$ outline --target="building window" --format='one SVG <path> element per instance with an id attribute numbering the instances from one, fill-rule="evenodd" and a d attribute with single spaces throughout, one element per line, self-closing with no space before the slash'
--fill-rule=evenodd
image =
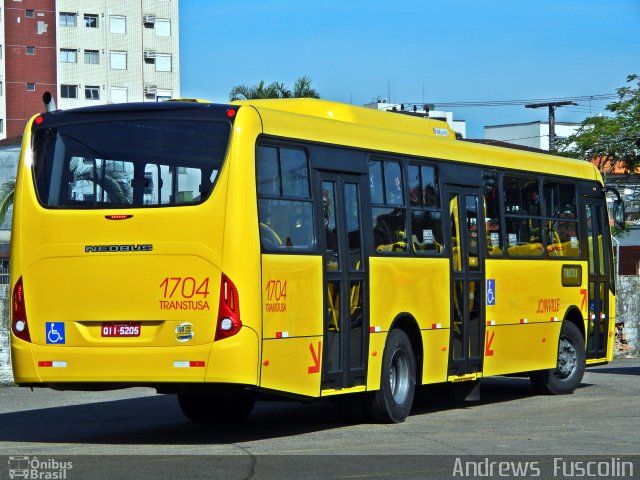
<path id="1" fill-rule="evenodd" d="M 98 86 L 85 86 L 85 99 L 90 100 L 99 100 L 100 98 L 100 87 Z"/>
<path id="2" fill-rule="evenodd" d="M 76 13 L 66 12 L 61 12 L 59 18 L 59 26 L 68 27 L 75 27 L 76 25 Z"/>
<path id="3" fill-rule="evenodd" d="M 84 23 L 85 27 L 90 28 L 98 28 L 98 15 L 96 14 L 84 14 Z"/>
<path id="4" fill-rule="evenodd" d="M 126 17 L 122 16 L 110 16 L 109 28 L 111 33 L 122 34 L 126 34 Z"/>
<path id="5" fill-rule="evenodd" d="M 115 51 L 110 51 L 110 57 L 111 69 L 116 70 L 127 70 L 127 52 Z"/>
<path id="6" fill-rule="evenodd" d="M 159 102 L 169 100 L 172 98 L 172 90 L 168 89 L 158 89 L 156 95 L 156 101 Z"/>
<path id="7" fill-rule="evenodd" d="M 35 91 L 36 89 L 36 84 L 34 83 L 27 83 L 26 86 L 27 91 Z"/>
<path id="8" fill-rule="evenodd" d="M 35 55 L 35 47 L 33 46 L 28 46 L 26 47 L 25 48 L 25 53 L 28 55 Z"/>
<path id="9" fill-rule="evenodd" d="M 0 119 L 0 133 L 4 133 L 4 120 L 2 119 Z"/>
<path id="10" fill-rule="evenodd" d="M 60 62 L 63 63 L 77 63 L 77 50 L 73 49 L 61 49 L 60 52 Z"/>
<path id="11" fill-rule="evenodd" d="M 156 66 L 155 70 L 159 72 L 171 72 L 171 54 L 159 54 L 156 56 L 156 60 L 155 64 Z"/>
<path id="12" fill-rule="evenodd" d="M 77 89 L 78 89 L 77 85 L 63 85 L 65 84 L 61 85 L 61 98 L 77 98 Z"/>
<path id="13" fill-rule="evenodd" d="M 84 63 L 87 64 L 99 64 L 99 51 L 97 50 L 85 50 L 84 53 Z"/>
<path id="14" fill-rule="evenodd" d="M 127 87 L 111 87 L 111 103 L 126 103 L 128 100 L 127 91 Z"/>
<path id="15" fill-rule="evenodd" d="M 171 36 L 171 23 L 169 19 L 156 19 L 155 26 L 155 30 L 156 36 L 167 37 Z"/>
<path id="16" fill-rule="evenodd" d="M 25 10 L 25 16 L 29 18 L 33 18 L 34 16 L 34 10 L 30 9 L 26 9 L 28 10 Z"/>

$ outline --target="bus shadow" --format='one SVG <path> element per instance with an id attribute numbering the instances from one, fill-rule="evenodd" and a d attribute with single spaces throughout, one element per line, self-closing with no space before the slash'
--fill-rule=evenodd
<path id="1" fill-rule="evenodd" d="M 69 443 L 130 445 L 148 444 L 153 445 L 227 444 L 297 435 L 341 427 L 345 425 L 335 405 L 327 402 L 304 404 L 296 402 L 257 402 L 251 416 L 244 422 L 236 424 L 198 424 L 190 422 L 182 414 L 173 395 L 158 395 L 146 397 L 78 405 L 56 407 L 0 414 L 0 442 Z"/>
<path id="2" fill-rule="evenodd" d="M 417 391 L 412 410 L 412 414 L 424 414 L 463 408 L 471 409 L 477 406 L 489 405 L 521 400 L 542 395 L 536 391 L 528 378 L 514 377 L 489 377 L 482 380 L 480 388 L 480 399 L 476 401 L 452 400 L 448 397 L 446 391 L 435 388 L 423 388 Z M 593 385 L 583 381 L 577 389 L 587 388 Z"/>
<path id="3" fill-rule="evenodd" d="M 23 443 L 70 443 L 128 445 L 222 445 L 298 435 L 340 428 L 359 423 L 362 419 L 347 421 L 334 402 L 320 401 L 309 404 L 291 401 L 265 401 L 257 402 L 253 412 L 245 422 L 236 424 L 196 424 L 188 421 L 182 414 L 173 395 L 157 395 L 137 398 L 39 409 L 0 414 L 0 442 Z M 481 388 L 481 400 L 477 402 L 452 402 L 418 394 L 412 410 L 412 416 L 448 410 L 515 401 L 537 396 L 528 379 L 495 377 L 484 379 Z M 581 388 L 590 386 L 583 383 Z"/>

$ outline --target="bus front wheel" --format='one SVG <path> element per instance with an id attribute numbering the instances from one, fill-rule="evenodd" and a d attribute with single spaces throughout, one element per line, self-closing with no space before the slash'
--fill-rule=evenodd
<path id="1" fill-rule="evenodd" d="M 399 423 L 404 421 L 409 414 L 412 406 L 415 388 L 416 368 L 416 362 L 411 343 L 405 332 L 399 329 L 390 331 L 383 353 L 380 389 L 369 396 L 366 404 L 368 412 L 373 421 L 384 423 Z"/>
<path id="2" fill-rule="evenodd" d="M 232 393 L 217 393 L 213 394 L 209 393 L 200 394 L 194 393 L 180 393 L 177 395 L 180 408 L 184 415 L 191 421 L 201 423 L 210 422 L 227 423 L 238 422 L 246 419 L 250 414 L 253 408 L 255 402 L 254 398 L 245 392 L 234 392 Z"/>
<path id="3" fill-rule="evenodd" d="M 584 374 L 586 363 L 586 355 L 583 336 L 577 326 L 571 322 L 565 321 L 562 325 L 559 339 L 557 365 L 554 369 L 531 372 L 530 377 L 531 381 L 534 386 L 540 393 L 549 394 L 567 394 L 572 393 L 580 384 Z"/>

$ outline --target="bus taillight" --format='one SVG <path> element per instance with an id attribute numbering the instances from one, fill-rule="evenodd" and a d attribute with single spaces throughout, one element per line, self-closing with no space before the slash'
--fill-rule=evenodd
<path id="1" fill-rule="evenodd" d="M 240 330 L 242 323 L 240 319 L 238 291 L 232 281 L 226 275 L 222 274 L 220 290 L 220 298 L 215 340 L 220 340 L 235 335 Z"/>
<path id="2" fill-rule="evenodd" d="M 24 291 L 22 277 L 20 277 L 15 286 L 13 291 L 12 320 L 12 331 L 15 336 L 26 341 L 31 342 L 26 313 Z"/>

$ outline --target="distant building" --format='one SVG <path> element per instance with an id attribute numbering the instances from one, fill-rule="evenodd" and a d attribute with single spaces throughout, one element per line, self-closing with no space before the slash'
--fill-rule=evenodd
<path id="1" fill-rule="evenodd" d="M 385 101 L 380 101 L 364 105 L 363 107 L 385 111 L 395 112 L 408 115 L 437 120 L 441 120 L 447 122 L 460 138 L 466 138 L 466 121 L 462 120 L 453 120 L 453 112 L 438 111 L 429 109 L 426 105 L 422 105 L 388 103 Z"/>
<path id="2" fill-rule="evenodd" d="M 484 139 L 496 140 L 522 146 L 545 150 L 549 150 L 549 122 L 534 121 L 536 122 L 484 126 Z M 561 139 L 566 138 L 575 132 L 579 128 L 580 123 L 555 122 L 555 129 L 556 139 Z"/>
<path id="3" fill-rule="evenodd" d="M 0 16 L 0 139 L 21 135 L 28 118 L 43 110 L 42 95 L 46 90 L 52 94 L 58 108 L 69 108 L 100 104 L 139 101 L 157 101 L 180 96 L 179 69 L 179 49 L 178 0 L 141 0 L 136 2 L 120 0 L 4 0 Z"/>

